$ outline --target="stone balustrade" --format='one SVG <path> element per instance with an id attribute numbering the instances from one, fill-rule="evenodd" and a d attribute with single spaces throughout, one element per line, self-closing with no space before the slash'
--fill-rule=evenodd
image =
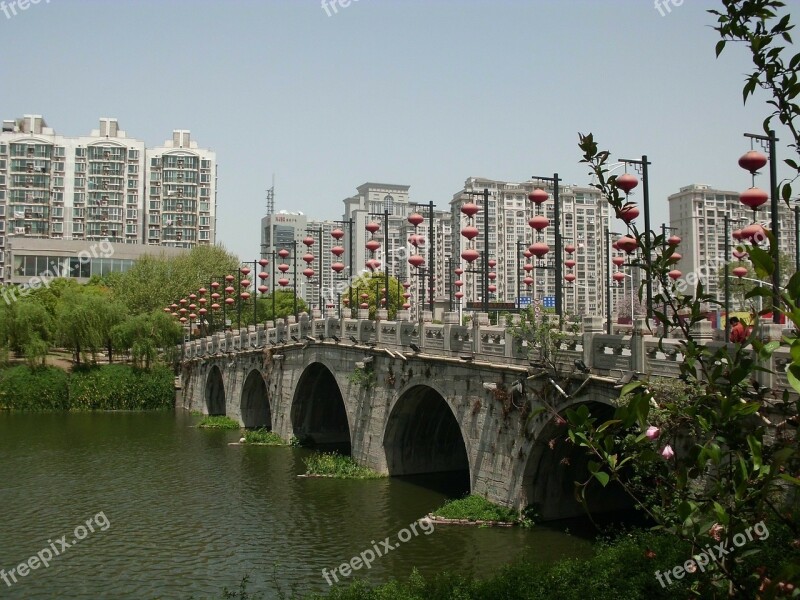
<path id="1" fill-rule="evenodd" d="M 408 311 L 400 311 L 396 320 L 381 318 L 370 321 L 368 311 L 359 309 L 359 318 L 339 318 L 334 314 L 310 316 L 302 313 L 296 323 L 294 317 L 238 330 L 216 333 L 210 336 L 185 343 L 181 349 L 184 360 L 199 359 L 227 353 L 243 352 L 285 345 L 318 343 L 368 346 L 393 352 L 413 353 L 434 358 L 448 358 L 465 361 L 524 366 L 540 363 L 539 349 L 516 340 L 508 327 L 490 325 L 487 315 L 478 312 L 466 326 L 460 323 L 457 313 L 445 313 L 443 323 L 432 323 L 430 312 L 424 311 L 421 320 L 411 321 Z M 565 334 L 554 354 L 561 367 L 574 371 L 576 360 L 580 360 L 595 373 L 615 377 L 631 372 L 662 377 L 678 377 L 684 356 L 683 340 L 673 338 L 659 338 L 647 330 L 645 319 L 636 319 L 633 326 L 620 326 L 617 333 L 607 335 L 602 317 L 584 317 L 581 332 Z M 758 382 L 773 389 L 789 389 L 786 370 L 791 361 L 788 350 L 780 349 L 765 366 L 773 373 L 758 373 Z M 715 341 L 716 333 L 708 322 L 700 322 L 694 330 L 695 339 L 713 349 L 723 345 L 722 341 Z M 780 339 L 780 325 L 763 324 L 759 335 L 764 339 Z M 379 317 L 385 317 L 385 311 L 379 311 Z"/>

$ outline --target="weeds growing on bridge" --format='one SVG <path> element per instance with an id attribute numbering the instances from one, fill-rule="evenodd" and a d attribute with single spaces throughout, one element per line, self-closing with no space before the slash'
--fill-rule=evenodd
<path id="1" fill-rule="evenodd" d="M 203 418 L 197 426 L 200 428 L 214 429 L 231 430 L 240 429 L 240 424 L 229 417 L 217 415 L 218 416 L 207 416 Z"/>
<path id="2" fill-rule="evenodd" d="M 369 468 L 358 465 L 351 457 L 332 452 L 330 453 L 315 453 L 303 459 L 306 467 L 308 476 L 340 478 L 347 479 L 374 479 L 386 477 Z"/>
<path id="3" fill-rule="evenodd" d="M 463 498 L 448 501 L 441 507 L 431 513 L 433 517 L 440 517 L 446 519 L 454 519 L 472 521 L 491 521 L 518 524 L 525 526 L 533 526 L 533 520 L 530 515 L 522 516 L 514 509 L 498 505 L 478 495 L 469 495 Z"/>
<path id="4" fill-rule="evenodd" d="M 277 434 L 264 428 L 257 428 L 259 429 L 247 430 L 244 434 L 243 438 L 245 444 L 276 446 L 286 446 L 289 444 Z"/>

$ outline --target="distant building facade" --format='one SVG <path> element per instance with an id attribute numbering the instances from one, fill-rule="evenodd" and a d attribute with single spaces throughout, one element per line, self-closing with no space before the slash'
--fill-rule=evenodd
<path id="1" fill-rule="evenodd" d="M 3 121 L 0 133 L 0 261 L 0 280 L 7 281 L 12 277 L 8 238 L 40 239 L 96 242 L 107 241 L 116 245 L 149 245 L 188 249 L 198 245 L 215 243 L 216 215 L 216 155 L 211 151 L 198 148 L 187 131 L 174 131 L 173 140 L 158 148 L 148 149 L 143 141 L 128 137 L 114 118 L 102 118 L 98 128 L 86 136 L 70 137 L 57 134 L 40 115 L 27 115 L 21 119 Z"/>

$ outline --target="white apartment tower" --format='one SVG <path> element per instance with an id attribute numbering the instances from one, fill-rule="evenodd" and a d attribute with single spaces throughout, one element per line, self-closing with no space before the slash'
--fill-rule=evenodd
<path id="1" fill-rule="evenodd" d="M 0 260 L 6 263 L 7 237 L 77 241 L 109 241 L 116 244 L 146 244 L 186 248 L 199 244 L 213 244 L 215 240 L 216 158 L 213 152 L 200 149 L 190 139 L 188 131 L 175 131 L 172 142 L 148 151 L 143 141 L 128 137 L 114 118 L 100 118 L 99 127 L 87 136 L 70 137 L 57 134 L 40 115 L 27 115 L 19 119 L 3 121 L 0 137 Z M 3 268 L 0 279 L 9 280 Z"/>
<path id="2" fill-rule="evenodd" d="M 411 284 L 412 306 L 421 296 L 421 292 L 428 289 L 428 276 L 423 274 L 408 263 L 409 256 L 418 252 L 424 255 L 425 263 L 422 268 L 427 269 L 429 265 L 429 242 L 433 239 L 435 260 L 434 273 L 434 298 L 446 300 L 449 296 L 447 273 L 448 260 L 452 253 L 451 219 L 449 211 L 434 210 L 433 221 L 434 236 L 430 235 L 429 203 L 416 204 L 409 199 L 409 186 L 369 182 L 357 187 L 357 195 L 345 199 L 344 221 L 353 220 L 354 269 L 355 275 L 366 270 L 365 264 L 372 256 L 365 244 L 373 237 L 366 229 L 366 225 L 371 222 L 378 223 L 381 228 L 374 238 L 382 245 L 374 257 L 382 262 L 379 270 L 383 271 L 383 260 L 388 261 L 390 276 Z M 426 218 L 416 229 L 409 223 L 408 218 L 412 213 L 419 213 Z M 414 233 L 423 237 L 426 244 L 418 247 L 412 246 L 408 238 Z M 384 220 L 388 220 L 388 249 L 385 242 Z M 345 264 L 349 265 L 349 255 L 345 254 Z M 426 303 L 429 294 L 425 291 Z M 347 242 L 347 236 L 342 241 Z"/>
<path id="3" fill-rule="evenodd" d="M 464 269 L 480 270 L 480 258 L 471 266 L 461 259 L 461 253 L 467 246 L 467 240 L 459 233 L 469 222 L 460 207 L 469 202 L 478 204 L 481 209 L 472 220 L 480 233 L 473 246 L 483 255 L 485 227 L 483 205 L 483 191 L 488 188 L 489 206 L 488 228 L 489 258 L 495 260 L 496 290 L 489 301 L 516 304 L 517 297 L 547 303 L 555 297 L 555 259 L 565 261 L 571 257 L 577 263 L 572 270 L 563 267 L 563 274 L 574 273 L 576 277 L 573 283 L 562 281 L 564 311 L 574 315 L 605 315 L 606 232 L 609 222 L 609 208 L 597 189 L 561 184 L 559 192 L 563 257 L 555 257 L 555 243 L 553 189 L 551 182 L 527 182 L 517 183 L 471 177 L 466 180 L 464 187 L 453 196 L 451 207 L 453 228 L 452 249 L 455 260 Z M 536 188 L 543 188 L 551 197 L 541 205 L 538 213 L 550 219 L 550 225 L 539 234 L 528 225 L 534 214 L 534 206 L 527 197 Z M 481 274 L 467 272 L 462 277 L 466 302 L 482 302 Z M 551 250 L 539 261 L 524 258 L 524 252 L 535 240 L 547 243 Z M 530 288 L 524 284 L 525 264 L 537 265 L 529 274 L 534 281 Z M 612 305 L 623 295 L 618 286 L 612 286 Z M 563 249 L 568 245 L 575 245 L 575 252 L 570 255 Z"/>
<path id="4" fill-rule="evenodd" d="M 771 217 L 769 203 L 761 206 L 756 214 L 739 201 L 739 192 L 719 190 L 703 184 L 693 184 L 680 188 L 679 192 L 668 196 L 671 232 L 683 238 L 677 251 L 683 256 L 676 266 L 683 274 L 694 273 L 702 278 L 705 292 L 716 296 L 719 301 L 723 300 L 723 290 L 719 288 L 721 265 L 725 264 L 725 216 L 728 215 L 730 232 L 757 221 L 769 230 L 771 223 Z M 795 213 L 781 200 L 779 206 L 779 245 L 782 255 L 790 257 L 790 263 L 781 265 L 782 272 L 794 272 L 795 267 L 794 260 L 797 241 L 797 232 L 795 226 Z M 731 249 L 738 243 L 731 237 Z"/>

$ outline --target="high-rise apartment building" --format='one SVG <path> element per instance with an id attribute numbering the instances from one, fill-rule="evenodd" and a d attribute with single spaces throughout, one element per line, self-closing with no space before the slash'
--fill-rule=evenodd
<path id="1" fill-rule="evenodd" d="M 214 152 L 197 148 L 187 131 L 175 131 L 172 141 L 159 148 L 147 149 L 143 141 L 128 137 L 114 118 L 101 118 L 99 127 L 87 136 L 70 137 L 57 134 L 40 115 L 27 115 L 20 119 L 3 121 L 0 133 L 0 255 L 6 265 L 10 264 L 8 237 L 14 237 L 14 249 L 24 249 L 26 239 L 42 239 L 140 245 L 145 244 L 187 249 L 199 244 L 215 244 L 216 158 Z M 9 273 L 2 269 L 2 280 L 9 281 Z M 57 254 L 57 246 L 50 251 Z"/>
<path id="2" fill-rule="evenodd" d="M 769 228 L 771 217 L 769 203 L 764 205 L 755 213 L 739 201 L 739 192 L 719 190 L 706 185 L 694 184 L 680 188 L 679 192 L 668 196 L 671 232 L 682 238 L 678 251 L 682 257 L 677 266 L 692 291 L 698 279 L 702 280 L 705 292 L 714 295 L 721 301 L 723 292 L 720 285 L 720 278 L 725 260 L 725 216 L 730 217 L 730 232 L 755 222 L 761 223 L 765 228 Z M 780 226 L 779 245 L 781 253 L 790 257 L 791 263 L 782 265 L 782 270 L 793 272 L 797 236 L 793 211 L 782 200 L 779 204 L 779 220 Z M 736 241 L 731 238 L 731 248 L 735 247 Z M 695 274 L 691 279 L 687 277 L 690 273 Z"/>
<path id="3" fill-rule="evenodd" d="M 384 261 L 388 262 L 390 276 L 411 284 L 409 291 L 414 299 L 419 300 L 423 293 L 427 303 L 429 274 L 425 271 L 429 266 L 429 243 L 433 240 L 435 262 L 433 276 L 434 298 L 447 299 L 449 294 L 447 272 L 448 259 L 452 256 L 451 212 L 434 208 L 433 221 L 434 236 L 430 231 L 429 203 L 417 204 L 409 200 L 409 186 L 378 183 L 365 183 L 357 188 L 357 195 L 345 199 L 344 221 L 353 220 L 354 265 L 353 270 L 357 273 L 365 271 L 366 261 L 374 257 L 365 245 L 373 237 L 366 229 L 367 223 L 374 222 L 382 227 L 375 237 L 381 245 L 374 258 L 381 261 L 380 270 L 384 267 Z M 419 268 L 411 267 L 407 258 L 416 253 L 422 253 L 426 262 Z M 419 213 L 425 217 L 423 222 L 415 228 L 407 219 L 413 213 Z M 410 242 L 410 236 L 415 233 L 424 239 L 424 243 L 415 248 Z M 384 233 L 384 221 L 388 221 L 388 248 Z"/>
<path id="4" fill-rule="evenodd" d="M 562 246 L 573 245 L 576 251 L 569 256 L 562 248 L 562 257 L 555 257 L 555 243 L 553 189 L 551 182 L 530 182 L 516 183 L 473 177 L 466 179 L 465 186 L 452 197 L 451 206 L 453 228 L 452 241 L 454 259 L 468 270 L 480 270 L 481 259 L 476 260 L 471 267 L 459 257 L 468 244 L 459 232 L 470 223 L 460 208 L 469 201 L 482 207 L 472 220 L 480 233 L 472 245 L 483 255 L 486 226 L 484 222 L 483 191 L 488 189 L 488 227 L 489 259 L 496 260 L 494 285 L 498 288 L 489 301 L 515 303 L 519 297 L 525 304 L 529 299 L 549 305 L 554 301 L 556 287 L 554 261 L 572 258 L 576 263 L 573 269 L 563 268 L 563 274 L 574 273 L 576 277 L 573 283 L 562 281 L 564 311 L 577 315 L 605 315 L 605 293 L 606 253 L 605 232 L 609 222 L 609 208 L 597 189 L 567 185 L 559 186 Z M 528 225 L 534 214 L 534 206 L 528 199 L 528 194 L 537 188 L 544 189 L 551 197 L 539 207 L 539 214 L 549 219 L 550 225 L 539 234 Z M 465 302 L 482 302 L 482 286 L 480 273 L 463 274 Z M 544 242 L 551 248 L 542 260 L 525 259 L 524 252 L 533 242 Z M 530 287 L 524 285 L 525 264 L 536 265 L 529 273 L 534 282 Z M 612 288 L 612 305 L 624 296 L 622 289 L 614 284 Z"/>

